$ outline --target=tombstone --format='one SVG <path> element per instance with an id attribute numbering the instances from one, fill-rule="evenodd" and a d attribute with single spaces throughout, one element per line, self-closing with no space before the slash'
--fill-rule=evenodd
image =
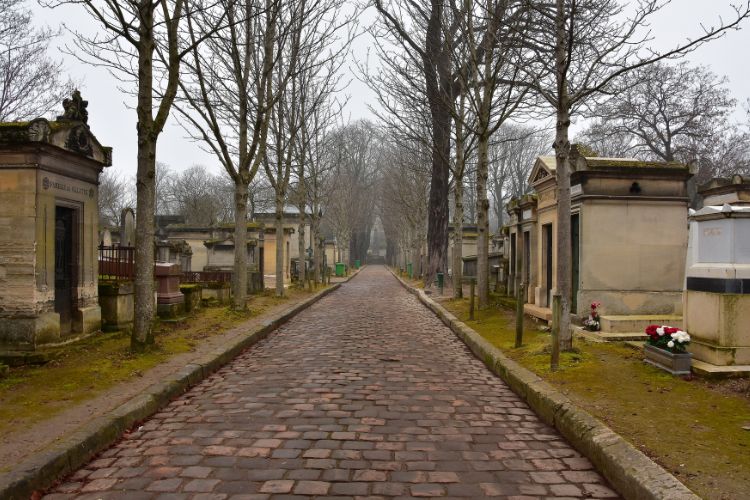
<path id="1" fill-rule="evenodd" d="M 100 330 L 101 312 L 97 301 L 98 261 L 98 180 L 103 168 L 111 165 L 111 148 L 102 146 L 91 132 L 87 123 L 86 103 L 77 91 L 63 103 L 65 113 L 54 121 L 39 118 L 28 122 L 5 123 L 0 126 L 0 291 L 0 351 L 17 352 L 63 342 L 78 336 Z"/>
<path id="2" fill-rule="evenodd" d="M 110 230 L 105 228 L 101 233 L 100 240 L 100 244 L 103 246 L 107 247 L 111 247 L 112 245 L 112 236 Z"/>
<path id="3" fill-rule="evenodd" d="M 691 336 L 690 350 L 695 361 L 702 362 L 706 373 L 729 373 L 750 372 L 750 259 L 750 178 L 735 177 L 731 179 L 715 179 L 698 191 L 704 198 L 705 207 L 690 215 L 690 232 L 684 297 L 684 328 Z"/>
<path id="4" fill-rule="evenodd" d="M 170 319 L 174 319 L 179 317 L 185 312 L 185 297 L 180 291 L 180 280 L 181 272 L 179 264 L 164 262 L 157 262 L 154 267 L 154 272 L 156 281 L 157 297 L 157 313 L 161 318 Z"/>
<path id="5" fill-rule="evenodd" d="M 122 210 L 121 215 L 120 242 L 120 246 L 132 247 L 135 246 L 135 217 L 133 209 L 128 207 Z"/>

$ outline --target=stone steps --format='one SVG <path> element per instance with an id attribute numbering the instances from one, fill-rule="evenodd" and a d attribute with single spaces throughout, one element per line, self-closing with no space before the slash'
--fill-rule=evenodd
<path id="1" fill-rule="evenodd" d="M 682 326 L 682 315 L 603 315 L 600 320 L 601 334 L 625 334 L 629 336 L 635 335 L 634 331 L 641 336 L 646 337 L 644 332 L 646 327 L 652 324 L 673 326 L 679 328 Z"/>

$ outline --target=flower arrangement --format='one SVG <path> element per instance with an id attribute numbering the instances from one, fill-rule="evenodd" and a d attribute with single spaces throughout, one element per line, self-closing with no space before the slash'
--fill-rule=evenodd
<path id="1" fill-rule="evenodd" d="M 645 333 L 649 336 L 648 343 L 653 346 L 674 353 L 686 353 L 686 347 L 690 341 L 690 335 L 687 333 L 677 328 L 664 325 L 663 326 L 655 325 L 650 325 L 645 329 Z"/>
<path id="2" fill-rule="evenodd" d="M 583 321 L 583 325 L 586 330 L 593 331 L 599 331 L 601 327 L 600 324 L 600 318 L 598 310 L 602 303 L 596 301 L 591 303 L 589 316 Z"/>

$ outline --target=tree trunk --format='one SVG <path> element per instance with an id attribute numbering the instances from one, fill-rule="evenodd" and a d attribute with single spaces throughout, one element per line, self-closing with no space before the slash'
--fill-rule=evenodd
<path id="1" fill-rule="evenodd" d="M 298 267 L 299 285 L 304 288 L 306 280 L 306 264 L 305 233 L 305 226 L 306 222 L 305 217 L 305 207 L 303 203 L 302 205 L 298 206 L 299 211 L 298 248 L 298 252 L 299 256 L 298 261 Z"/>
<path id="2" fill-rule="evenodd" d="M 248 195 L 248 187 L 239 176 L 235 181 L 235 193 L 234 191 L 235 211 L 234 244 L 234 272 L 232 278 L 232 308 L 237 311 L 245 311 L 247 302 L 247 222 L 246 218 Z"/>
<path id="3" fill-rule="evenodd" d="M 320 246 L 318 234 L 319 232 L 318 227 L 319 223 L 317 215 L 314 212 L 311 216 L 311 232 L 310 239 L 313 250 L 313 264 L 314 266 L 313 275 L 315 283 L 319 283 L 321 278 L 321 253 L 323 249 Z"/>
<path id="4" fill-rule="evenodd" d="M 437 272 L 444 269 L 447 263 L 448 228 L 449 216 L 448 208 L 452 117 L 451 108 L 453 102 L 452 85 L 451 57 L 446 50 L 446 45 L 452 50 L 452 44 L 445 41 L 446 30 L 444 25 L 443 12 L 444 4 L 443 0 L 432 0 L 430 14 L 426 32 L 425 56 L 422 62 L 425 75 L 426 93 L 431 112 L 432 144 L 432 161 L 430 190 L 428 208 L 427 248 L 428 262 L 425 272 L 424 281 L 426 287 L 431 286 Z"/>
<path id="5" fill-rule="evenodd" d="M 277 192 L 275 200 L 275 220 L 276 242 L 276 296 L 280 297 L 284 296 L 284 235 L 283 222 L 284 196 Z"/>
<path id="6" fill-rule="evenodd" d="M 463 298 L 462 290 L 463 268 L 462 252 L 463 238 L 463 220 L 464 216 L 463 199 L 463 176 L 454 178 L 454 237 L 453 260 L 452 266 L 453 268 L 453 278 L 454 298 Z"/>
<path id="7" fill-rule="evenodd" d="M 561 296 L 561 309 L 559 329 L 559 346 L 561 351 L 568 351 L 572 349 L 572 338 L 570 327 L 572 276 L 571 270 L 572 258 L 571 233 L 570 168 L 569 160 L 570 148 L 569 136 L 570 116 L 570 99 L 568 94 L 566 68 L 567 60 L 567 32 L 564 11 L 564 0 L 557 0 L 556 23 L 556 73 L 558 89 L 556 132 L 554 147 L 556 155 L 557 211 L 556 246 L 557 251 L 556 274 L 556 290 Z M 517 235 L 517 246 L 519 240 Z"/>
<path id="8" fill-rule="evenodd" d="M 154 225 L 156 190 L 156 145 L 159 131 L 154 130 L 153 114 L 153 70 L 152 65 L 154 48 L 152 27 L 153 23 L 153 8 L 142 8 L 142 17 L 139 31 L 141 42 L 138 53 L 137 140 L 138 141 L 136 187 L 137 191 L 135 240 L 134 321 L 131 337 L 131 348 L 135 351 L 142 351 L 155 342 L 152 327 L 155 312 L 154 289 Z"/>
<path id="9" fill-rule="evenodd" d="M 154 243 L 155 188 L 156 166 L 156 144 L 148 131 L 143 130 L 139 127 L 138 133 L 137 174 L 137 192 L 135 242 L 134 317 L 133 331 L 131 337 L 131 348 L 136 351 L 143 351 L 149 345 L 154 343 L 152 325 L 155 313 L 154 292 L 154 268 L 155 256 Z"/>
<path id="10" fill-rule="evenodd" d="M 488 162 L 489 135 L 485 132 L 478 137 L 478 161 L 477 166 L 476 189 L 477 229 L 478 230 L 477 243 L 477 271 L 478 305 L 480 309 L 487 307 L 489 302 L 489 276 L 488 261 L 489 245 L 488 241 L 489 223 L 488 216 L 489 202 L 487 196 Z"/>

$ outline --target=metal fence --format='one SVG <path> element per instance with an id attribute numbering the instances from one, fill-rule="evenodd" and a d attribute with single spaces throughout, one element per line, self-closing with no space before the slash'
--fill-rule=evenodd
<path id="1" fill-rule="evenodd" d="M 121 280 L 132 280 L 135 275 L 135 266 L 134 262 L 135 256 L 135 247 L 113 246 L 108 246 L 100 245 L 98 248 L 98 257 L 99 275 L 100 279 Z"/>

